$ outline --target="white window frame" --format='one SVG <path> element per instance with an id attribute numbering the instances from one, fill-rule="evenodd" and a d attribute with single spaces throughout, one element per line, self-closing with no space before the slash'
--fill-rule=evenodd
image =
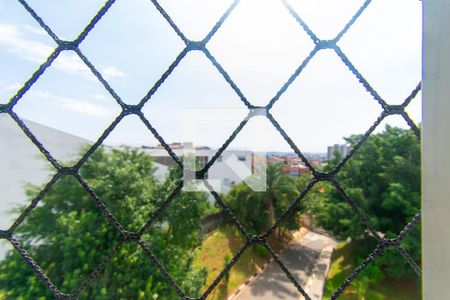
<path id="1" fill-rule="evenodd" d="M 422 149 L 422 246 L 423 278 L 423 299 L 450 299 L 450 0 L 424 0 L 423 63 L 423 104 Z"/>

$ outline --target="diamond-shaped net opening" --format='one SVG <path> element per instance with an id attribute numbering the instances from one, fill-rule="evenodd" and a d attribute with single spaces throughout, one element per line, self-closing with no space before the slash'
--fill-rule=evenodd
<path id="1" fill-rule="evenodd" d="M 129 94 L 120 84 L 120 74 L 101 65 L 108 53 L 99 58 L 86 55 L 97 40 L 104 38 L 101 47 L 110 48 L 111 41 L 101 29 L 102 19 L 116 13 L 120 5 L 111 0 L 107 1 L 74 40 L 67 40 L 41 18 L 38 12 L 24 0 L 18 0 L 24 11 L 28 12 L 40 26 L 40 32 L 48 35 L 56 45 L 47 58 L 9 100 L 0 102 L 0 113 L 9 115 L 57 171 L 50 181 L 35 197 L 13 225 L 8 229 L 0 231 L 0 238 L 9 241 L 15 250 L 14 255 L 21 255 L 27 272 L 34 272 L 55 298 L 87 298 L 96 288 L 101 296 L 106 286 L 114 283 L 117 278 L 106 278 L 106 274 L 128 277 L 133 286 L 133 276 L 145 276 L 149 286 L 136 290 L 133 295 L 122 295 L 119 287 L 113 298 L 129 298 L 142 299 L 163 296 L 151 294 L 152 286 L 164 286 L 167 298 L 204 299 L 213 294 L 221 292 L 233 269 L 246 268 L 254 253 L 274 259 L 273 267 L 279 268 L 280 280 L 294 284 L 299 294 L 310 300 L 298 270 L 281 259 L 271 241 L 275 235 L 280 239 L 285 228 L 289 228 L 289 222 L 298 217 L 299 208 L 305 198 L 320 192 L 321 185 L 334 189 L 343 199 L 349 210 L 364 228 L 361 232 L 372 236 L 373 248 L 369 249 L 366 260 L 353 262 L 356 268 L 332 291 L 327 291 L 332 299 L 363 286 L 366 276 L 377 276 L 371 268 L 374 260 L 383 260 L 385 253 L 394 252 L 420 276 L 420 270 L 417 253 L 409 253 L 411 240 L 407 236 L 418 233 L 417 224 L 420 220 L 420 212 L 408 212 L 398 232 L 383 233 L 383 220 L 372 222 L 377 216 L 368 216 L 355 197 L 356 191 L 346 191 L 346 182 L 340 182 L 339 173 L 350 167 L 352 159 L 383 120 L 394 115 L 401 117 L 411 129 L 414 137 L 420 140 L 420 130 L 405 110 L 421 89 L 421 83 L 412 88 L 411 93 L 395 105 L 383 98 L 365 77 L 346 55 L 347 44 L 341 48 L 340 41 L 351 31 L 362 14 L 370 8 L 370 0 L 364 2 L 331 38 L 325 40 L 315 33 L 316 25 L 308 26 L 309 17 L 303 20 L 297 9 L 284 0 L 277 3 L 277 7 L 297 28 L 288 28 L 289 35 L 298 35 L 307 40 L 311 48 L 302 52 L 302 56 L 292 60 L 291 76 L 285 79 L 277 77 L 266 89 L 271 98 L 258 106 L 245 96 L 249 91 L 245 85 L 247 78 L 233 78 L 237 67 L 225 49 L 216 49 L 215 36 L 230 34 L 231 29 L 226 26 L 227 21 L 239 7 L 239 0 L 234 1 L 200 40 L 190 40 L 157 0 L 147 1 L 145 6 L 164 23 L 172 37 L 179 37 L 178 43 L 168 41 L 183 50 L 174 49 L 174 53 L 152 53 L 158 57 L 176 56 L 165 71 L 146 80 L 154 85 Z M 183 186 L 181 170 L 184 162 L 172 149 L 151 119 L 156 117 L 145 111 L 146 103 L 157 97 L 160 88 L 172 75 L 187 57 L 197 50 L 222 80 L 230 87 L 238 101 L 251 112 L 260 111 L 313 175 L 284 206 L 279 206 L 264 230 L 254 230 L 237 217 L 227 201 L 208 181 L 204 181 L 208 193 L 206 198 L 214 200 L 229 224 L 223 229 L 235 238 L 233 252 L 227 254 L 220 269 L 215 270 L 201 291 L 185 290 L 185 283 L 197 279 L 171 273 L 171 265 L 176 264 L 178 256 L 185 265 L 193 263 L 194 253 L 186 254 L 168 249 L 158 249 L 155 240 L 167 238 L 179 238 L 176 232 L 170 232 L 174 222 L 183 222 L 183 206 L 199 204 L 190 202 L 189 196 L 181 194 Z M 367 93 L 381 112 L 366 131 L 355 140 L 350 151 L 328 170 L 320 170 L 309 161 L 277 117 L 270 112 L 283 100 L 283 96 L 294 82 L 302 80 L 301 76 L 320 52 L 325 50 L 331 52 Z M 113 101 L 112 105 L 122 111 L 112 113 L 107 126 L 79 160 L 68 166 L 62 165 L 57 155 L 21 116 L 20 108 L 42 80 L 68 55 L 78 62 Z M 82 266 L 77 276 L 86 275 L 84 281 L 80 279 L 62 282 L 62 278 L 52 278 L 51 270 L 54 266 L 26 251 L 26 242 L 21 244 L 21 226 L 26 226 L 46 205 L 46 197 L 51 198 L 59 189 L 55 186 L 69 176 L 83 189 L 86 196 L 77 203 L 86 205 L 102 214 L 108 225 L 111 245 L 89 245 L 94 248 L 107 247 L 96 266 Z M 179 174 L 174 174 L 172 188 L 164 191 L 145 191 L 145 182 L 135 183 L 132 177 L 121 187 L 108 186 L 108 162 L 104 161 L 104 170 L 89 169 L 89 161 L 102 159 L 102 144 L 121 122 L 128 115 L 135 115 L 142 122 L 179 169 Z M 251 113 L 243 119 L 223 142 L 217 153 L 208 160 L 195 175 L 203 180 L 216 161 L 253 117 Z M 143 55 L 139 43 L 132 45 L 137 32 L 131 32 L 124 41 L 137 51 L 134 55 Z M 255 44 L 265 53 L 271 55 L 281 49 L 266 44 L 264 40 Z M 142 190 L 142 199 L 127 198 L 127 188 Z M 148 219 L 136 220 L 133 216 L 134 209 L 148 210 Z M 115 205 L 129 206 L 130 214 L 121 216 L 115 215 Z M 134 255 L 133 265 L 120 263 L 126 252 Z M 80 224 L 74 213 L 59 221 Z M 264 62 L 254 62 L 250 56 L 248 63 L 259 67 L 264 67 Z M 64 267 L 64 258 L 56 255 L 55 259 Z M 246 18 L 241 11 L 236 11 L 236 19 Z M 155 198 L 150 206 L 144 198 L 149 196 Z M 89 255 L 87 250 L 76 252 L 78 256 Z M 59 102 L 68 104 L 70 99 L 59 97 Z M 90 32 L 99 25 L 98 37 Z M 111 192 L 112 188 L 120 190 L 113 198 Z M 62 205 L 72 199 L 68 197 L 56 205 Z M 286 42 L 285 35 L 280 35 L 280 41 Z M 101 227 L 94 224 L 93 232 Z M 212 44 L 211 53 L 208 47 L 210 40 Z M 387 205 L 396 205 L 385 199 Z M 199 226 L 198 222 L 186 227 Z M 115 268 L 117 272 L 104 272 Z M 263 95 L 254 94 L 257 99 Z M 302 249 L 289 249 L 294 252 Z"/>

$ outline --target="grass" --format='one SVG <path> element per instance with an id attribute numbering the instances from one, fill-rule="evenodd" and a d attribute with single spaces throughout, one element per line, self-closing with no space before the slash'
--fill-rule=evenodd
<path id="1" fill-rule="evenodd" d="M 212 231 L 196 251 L 196 259 L 194 263 L 195 267 L 205 267 L 208 272 L 207 282 L 202 289 L 202 293 L 209 286 L 225 267 L 225 261 L 231 259 L 242 247 L 245 243 L 245 239 L 235 226 L 227 225 L 218 228 Z M 225 299 L 230 295 L 255 272 L 262 267 L 262 265 L 268 261 L 269 255 L 264 247 L 259 246 L 256 248 L 249 247 L 240 258 L 236 264 L 231 270 L 227 279 L 224 278 L 212 292 L 208 298 L 212 300 L 221 300 Z"/>
<path id="2" fill-rule="evenodd" d="M 383 300 L 421 300 L 421 291 L 413 279 L 403 279 L 385 278 L 379 282 L 369 286 L 364 296 L 357 293 L 358 285 L 362 281 L 355 280 L 340 297 L 340 299 L 353 300 L 362 300 L 366 299 Z M 329 299 L 331 295 L 344 281 L 353 271 L 357 266 L 354 259 L 367 251 L 362 246 L 355 243 L 340 243 L 337 247 L 333 255 L 332 262 L 328 275 L 324 293 L 324 299 Z"/>

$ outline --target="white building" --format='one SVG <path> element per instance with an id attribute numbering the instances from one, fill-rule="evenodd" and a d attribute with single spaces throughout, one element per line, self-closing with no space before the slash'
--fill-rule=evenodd
<path id="1" fill-rule="evenodd" d="M 208 181 L 220 191 L 220 192 L 225 193 L 229 191 L 233 185 L 240 183 L 253 173 L 254 163 L 254 154 L 252 151 L 242 150 L 226 150 L 218 158 L 210 168 L 207 174 Z M 193 147 L 187 143 L 187 147 L 185 147 L 180 143 L 174 143 L 169 145 L 175 154 L 180 158 L 189 153 L 192 153 L 197 159 L 200 168 L 203 168 L 212 158 L 216 153 L 218 149 L 212 149 L 208 147 Z M 155 147 L 143 147 L 144 151 L 154 158 L 155 162 L 168 166 L 175 165 L 175 161 L 171 158 L 166 150 L 160 146 Z"/>

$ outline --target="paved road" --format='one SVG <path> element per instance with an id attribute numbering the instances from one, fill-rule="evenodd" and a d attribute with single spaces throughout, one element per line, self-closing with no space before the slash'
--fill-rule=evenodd
<path id="1" fill-rule="evenodd" d="M 301 238 L 299 242 L 293 242 L 283 251 L 280 257 L 282 261 L 290 271 L 303 288 L 312 274 L 313 269 L 316 264 L 322 250 L 328 246 L 335 245 L 334 241 L 328 237 L 313 232 L 309 232 Z M 301 295 L 285 274 L 281 269 L 276 262 L 273 261 L 258 278 L 249 286 L 244 289 L 235 299 L 240 300 L 292 300 L 299 300 Z"/>

